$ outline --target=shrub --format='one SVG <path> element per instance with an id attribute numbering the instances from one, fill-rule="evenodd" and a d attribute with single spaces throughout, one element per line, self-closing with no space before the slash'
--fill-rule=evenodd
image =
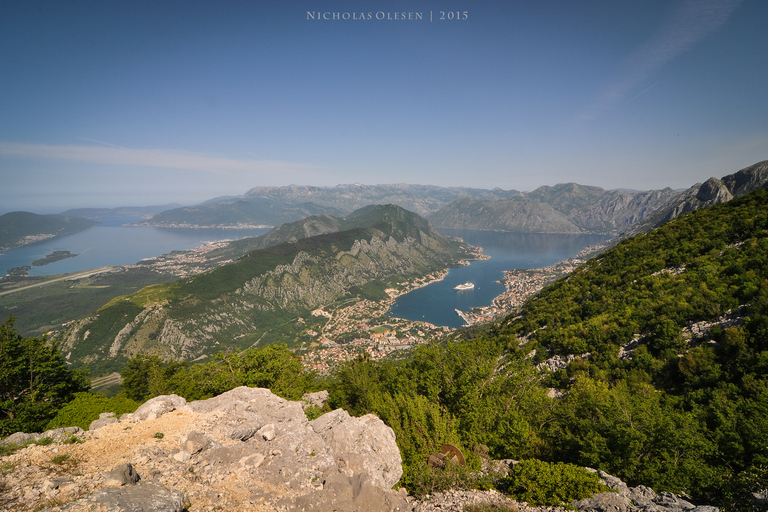
<path id="1" fill-rule="evenodd" d="M 407 466 L 407 487 L 409 493 L 418 496 L 423 496 L 452 489 L 476 489 L 487 490 L 495 487 L 499 475 L 493 474 L 483 475 L 467 467 L 448 462 L 444 468 L 432 467 L 424 463 Z M 402 478 L 401 483 L 406 479 Z"/>
<path id="2" fill-rule="evenodd" d="M 99 418 L 100 414 L 104 412 L 114 412 L 117 416 L 135 411 L 140 404 L 122 395 L 108 398 L 103 395 L 87 392 L 75 393 L 75 398 L 59 410 L 57 414 L 48 424 L 46 429 L 50 429 L 73 426 L 77 426 L 87 431 L 91 422 Z"/>
<path id="3" fill-rule="evenodd" d="M 560 463 L 551 463 L 530 459 L 516 464 L 512 469 L 510 476 L 503 478 L 499 481 L 499 487 L 518 501 L 525 501 L 534 506 L 557 506 L 568 505 L 573 501 L 587 498 L 597 493 L 611 491 L 608 487 L 602 484 L 596 473 L 592 473 L 581 467 L 570 464 Z"/>

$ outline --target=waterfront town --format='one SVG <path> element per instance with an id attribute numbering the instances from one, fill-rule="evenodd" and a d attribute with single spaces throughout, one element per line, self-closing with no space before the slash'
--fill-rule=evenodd
<path id="1" fill-rule="evenodd" d="M 321 374 L 328 373 L 341 363 L 366 353 L 372 360 L 397 357 L 399 352 L 442 337 L 456 329 L 418 321 L 411 321 L 389 316 L 388 312 L 397 296 L 440 279 L 447 274 L 446 270 L 412 283 L 402 283 L 402 291 L 388 290 L 389 298 L 377 302 L 365 300 L 332 311 L 320 308 L 312 312 L 314 316 L 326 317 L 327 321 L 321 332 L 311 331 L 307 333 L 316 340 L 298 349 L 305 366 Z M 493 321 L 507 315 L 518 308 L 530 297 L 555 280 L 572 272 L 589 257 L 605 249 L 605 246 L 590 246 L 581 251 L 578 256 L 544 268 L 506 271 L 502 281 L 507 290 L 495 298 L 490 306 L 473 309 L 467 312 L 457 311 L 468 326 Z"/>
<path id="2" fill-rule="evenodd" d="M 390 316 L 388 312 L 398 296 L 442 279 L 448 274 L 448 268 L 409 282 L 398 283 L 398 288 L 387 289 L 387 298 L 378 301 L 351 299 L 345 303 L 315 309 L 311 314 L 323 327 L 317 328 L 318 322 L 312 322 L 313 327 L 307 327 L 305 341 L 295 349 L 307 368 L 326 375 L 340 364 L 366 353 L 372 360 L 404 356 L 407 350 L 433 340 L 438 340 L 457 329 L 419 321 L 412 321 Z M 574 270 L 597 252 L 604 250 L 605 246 L 590 246 L 581 251 L 578 256 L 544 268 L 506 271 L 499 281 L 505 286 L 505 291 L 494 299 L 490 305 L 456 313 L 464 320 L 466 327 L 499 319 L 517 309 L 530 297 L 547 285 Z M 211 261 L 210 252 L 226 247 L 229 241 L 216 241 L 185 251 L 179 251 L 143 261 L 138 264 L 147 266 L 158 272 L 172 274 L 178 277 L 189 277 L 232 260 Z M 474 256 L 478 259 L 488 258 L 479 249 Z"/>
<path id="3" fill-rule="evenodd" d="M 184 278 L 195 275 L 214 267 L 233 262 L 233 259 L 217 259 L 212 261 L 209 254 L 213 251 L 223 249 L 227 247 L 231 240 L 223 240 L 219 241 L 209 242 L 194 248 L 183 251 L 176 251 L 153 258 L 147 258 L 134 265 L 126 266 L 129 267 L 146 266 L 159 273 L 173 275 L 177 277 Z"/>

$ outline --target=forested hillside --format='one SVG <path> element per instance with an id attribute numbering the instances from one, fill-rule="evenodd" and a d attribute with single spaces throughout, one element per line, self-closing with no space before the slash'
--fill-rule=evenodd
<path id="1" fill-rule="evenodd" d="M 394 424 L 412 473 L 423 462 L 420 447 L 434 438 L 453 441 L 470 450 L 482 443 L 497 457 L 554 459 L 605 470 L 634 484 L 687 493 L 699 500 L 732 504 L 768 484 L 768 260 L 768 192 L 760 191 L 744 198 L 686 215 L 645 235 L 627 240 L 548 288 L 526 304 L 522 312 L 482 332 L 466 332 L 451 345 L 420 348 L 412 360 L 401 366 L 357 361 L 343 370 L 334 384 L 334 403 L 359 413 L 373 411 Z M 546 367 L 542 383 L 555 389 L 547 396 L 531 363 Z M 434 430 L 422 435 L 425 424 Z"/>

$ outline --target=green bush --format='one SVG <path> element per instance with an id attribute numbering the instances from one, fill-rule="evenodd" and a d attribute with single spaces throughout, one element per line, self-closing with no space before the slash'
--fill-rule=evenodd
<path id="1" fill-rule="evenodd" d="M 722 495 L 721 507 L 725 510 L 731 512 L 748 512 L 764 510 L 755 504 L 752 499 L 752 493 L 768 488 L 768 467 L 761 465 L 751 467 L 744 471 L 736 473 L 728 471 L 721 476 L 722 480 L 722 485 L 718 492 Z"/>
<path id="2" fill-rule="evenodd" d="M 525 501 L 534 506 L 555 506 L 570 505 L 571 501 L 584 499 L 598 493 L 612 491 L 601 483 L 596 473 L 592 473 L 581 467 L 570 464 L 558 463 L 551 463 L 530 459 L 516 464 L 512 469 L 510 476 L 503 478 L 499 481 L 499 487 L 518 501 Z"/>
<path id="3" fill-rule="evenodd" d="M 91 422 L 99 418 L 100 414 L 104 412 L 114 412 L 116 416 L 135 411 L 140 404 L 122 395 L 108 398 L 102 395 L 88 392 L 76 393 L 74 399 L 59 410 L 56 416 L 47 424 L 46 429 L 50 429 L 73 426 L 77 426 L 87 431 Z"/>
<path id="4" fill-rule="evenodd" d="M 454 462 L 447 463 L 444 468 L 432 467 L 423 462 L 405 467 L 406 473 L 401 480 L 401 485 L 407 483 L 406 487 L 410 494 L 421 497 L 437 492 L 441 492 L 453 489 L 476 489 L 487 490 L 496 487 L 498 475 L 494 474 L 484 475 L 467 467 Z"/>

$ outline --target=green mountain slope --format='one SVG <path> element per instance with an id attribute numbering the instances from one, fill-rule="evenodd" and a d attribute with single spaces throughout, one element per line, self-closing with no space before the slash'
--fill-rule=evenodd
<path id="1" fill-rule="evenodd" d="M 21 246 L 26 244 L 45 239 L 78 232 L 90 228 L 98 223 L 85 218 L 61 215 L 40 215 L 28 212 L 17 211 L 0 216 L 0 250 Z"/>
<path id="2" fill-rule="evenodd" d="M 768 486 L 768 223 L 768 191 L 763 190 L 739 199 L 689 213 L 648 233 L 624 241 L 529 301 L 520 315 L 508 319 L 488 333 L 492 338 L 511 340 L 543 367 L 550 367 L 549 383 L 567 394 L 556 407 L 557 420 L 539 432 L 551 457 L 599 468 L 634 482 L 721 500 L 726 493 L 739 494 L 738 486 Z"/>
<path id="3" fill-rule="evenodd" d="M 331 407 L 342 407 L 358 415 L 373 412 L 395 428 L 406 465 L 405 485 L 417 485 L 429 453 L 447 441 L 472 454 L 489 450 L 493 458 L 538 459 L 571 463 L 602 470 L 631 484 L 690 495 L 693 503 L 717 504 L 724 510 L 754 510 L 752 493 L 768 489 L 768 190 L 690 213 L 644 235 L 625 240 L 529 300 L 520 312 L 494 325 L 460 330 L 451 342 L 418 347 L 411 360 L 400 363 L 356 360 L 344 366 L 331 385 Z"/>
<path id="4" fill-rule="evenodd" d="M 567 278 L 548 288 L 527 304 L 521 316 L 507 322 L 505 328 L 558 354 L 604 353 L 618 352 L 618 348 L 638 336 L 649 342 L 659 337 L 660 326 L 670 322 L 680 330 L 691 322 L 712 321 L 751 302 L 768 276 L 768 215 L 767 192 L 761 191 L 743 199 L 688 214 L 649 233 L 626 240 L 579 269 Z"/>
<path id="5" fill-rule="evenodd" d="M 236 262 L 186 280 L 145 288 L 129 296 L 116 298 L 91 317 L 72 323 L 63 336 L 62 349 L 74 364 L 87 364 L 93 368 L 119 368 L 127 358 L 140 352 L 157 354 L 165 358 L 194 359 L 229 348 L 236 349 L 274 342 L 299 343 L 307 330 L 321 322 L 309 313 L 317 307 L 331 304 L 340 299 L 353 297 L 382 298 L 386 289 L 408 279 L 456 264 L 463 256 L 463 246 L 442 235 L 417 215 L 394 206 L 376 206 L 359 211 L 354 217 L 333 221 L 342 226 L 358 225 L 352 229 L 300 239 L 251 252 Z"/>

